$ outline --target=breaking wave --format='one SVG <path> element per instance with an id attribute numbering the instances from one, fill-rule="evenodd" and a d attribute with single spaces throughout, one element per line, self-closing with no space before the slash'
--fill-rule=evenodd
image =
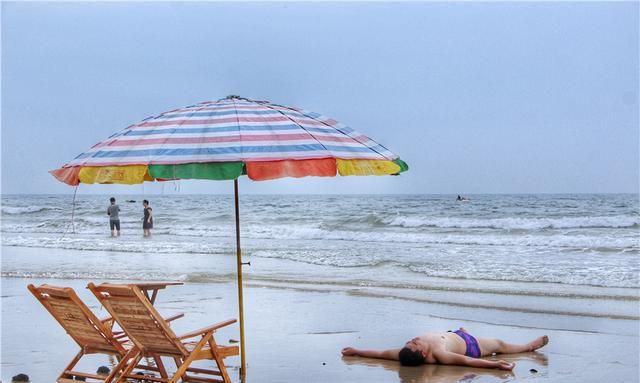
<path id="1" fill-rule="evenodd" d="M 473 218 L 427 218 L 404 216 L 397 217 L 380 220 L 387 225 L 409 228 L 427 227 L 473 229 L 477 228 L 483 229 L 522 230 L 559 229 L 588 228 L 640 228 L 640 217 L 620 216 L 578 217 L 544 218 L 518 218 L 514 217 L 504 218 L 491 218 L 487 219 Z"/>

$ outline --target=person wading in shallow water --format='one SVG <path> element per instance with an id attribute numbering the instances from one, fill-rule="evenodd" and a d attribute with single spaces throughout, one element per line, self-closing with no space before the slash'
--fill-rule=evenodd
<path id="1" fill-rule="evenodd" d="M 143 236 L 146 237 L 150 237 L 151 235 L 151 230 L 153 227 L 153 222 L 152 209 L 149 205 L 149 201 L 145 199 L 146 200 L 143 200 L 144 211 L 143 222 Z"/>
<path id="2" fill-rule="evenodd" d="M 110 219 L 110 228 L 112 237 L 120 236 L 120 222 L 119 217 L 120 207 L 116 204 L 116 200 L 113 196 L 110 199 L 110 205 L 107 210 L 107 214 Z"/>
<path id="3" fill-rule="evenodd" d="M 505 370 L 512 370 L 516 363 L 509 363 L 503 360 L 492 361 L 478 358 L 485 356 L 489 356 L 493 354 L 510 354 L 534 351 L 546 345 L 550 341 L 547 336 L 541 336 L 526 344 L 509 344 L 499 339 L 481 338 L 470 335 L 463 327 L 453 332 L 439 333 L 431 333 L 414 338 L 406 343 L 402 349 L 376 350 L 365 350 L 347 347 L 342 350 L 342 356 L 357 356 L 393 360 L 398 360 L 403 366 L 417 366 L 423 364 L 438 364 L 467 366 L 481 368 L 495 368 Z"/>

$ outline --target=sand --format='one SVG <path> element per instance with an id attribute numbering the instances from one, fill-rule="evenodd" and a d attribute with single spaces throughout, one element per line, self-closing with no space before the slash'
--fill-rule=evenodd
<path id="1" fill-rule="evenodd" d="M 637 320 L 561 315 L 529 314 L 513 311 L 468 308 L 365 294 L 358 290 L 309 286 L 266 285 L 248 280 L 245 291 L 247 358 L 247 382 L 483 382 L 525 381 L 530 382 L 638 382 L 639 333 Z M 107 315 L 98 306 L 95 299 L 85 287 L 89 279 L 37 279 L 4 277 L 2 281 L 2 333 L 1 378 L 4 383 L 17 373 L 27 373 L 37 383 L 53 382 L 61 370 L 77 351 L 77 346 L 29 293 L 25 287 L 30 283 L 46 283 L 73 287 L 100 317 Z M 478 336 L 499 337 L 512 342 L 526 342 L 544 333 L 550 337 L 550 344 L 539 351 L 501 357 L 517 363 L 513 373 L 453 366 L 400 367 L 396 362 L 341 356 L 340 351 L 345 345 L 366 348 L 396 348 L 412 337 L 431 331 L 452 329 L 462 326 Z M 177 334 L 236 316 L 235 284 L 225 283 L 187 283 L 160 292 L 156 305 L 164 315 L 183 311 L 187 315 L 173 324 Z M 232 326 L 216 335 L 220 344 L 238 338 L 238 326 Z M 84 363 L 88 371 L 112 363 L 107 357 L 98 356 Z M 233 381 L 239 381 L 239 357 L 226 359 Z"/>

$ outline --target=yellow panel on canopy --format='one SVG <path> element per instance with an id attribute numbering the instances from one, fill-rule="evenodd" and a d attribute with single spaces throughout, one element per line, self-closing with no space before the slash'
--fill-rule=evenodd
<path id="1" fill-rule="evenodd" d="M 148 169 L 146 165 L 128 165 L 126 166 L 87 167 L 82 167 L 79 173 L 80 182 L 90 184 L 98 183 L 99 184 L 138 184 L 147 181 L 153 181 L 153 179 L 148 173 Z"/>
<path id="2" fill-rule="evenodd" d="M 391 160 L 349 160 L 337 159 L 337 163 L 338 171 L 341 176 L 348 176 L 353 175 L 357 176 L 372 175 L 386 175 L 397 174 L 401 172 L 402 168 Z"/>

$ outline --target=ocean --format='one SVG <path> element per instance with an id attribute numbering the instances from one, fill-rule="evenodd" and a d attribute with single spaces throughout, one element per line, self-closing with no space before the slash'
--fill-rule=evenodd
<path id="1" fill-rule="evenodd" d="M 245 195 L 240 197 L 242 247 L 247 283 L 323 289 L 350 289 L 354 292 L 477 307 L 494 307 L 510 310 L 574 314 L 580 316 L 638 319 L 638 293 L 640 285 L 640 208 L 637 194 L 580 194 L 546 195 L 470 195 L 468 201 L 458 202 L 455 195 Z M 121 208 L 122 236 L 111 239 L 106 212 L 110 195 L 77 195 L 74 208 L 72 195 L 2 195 L 2 277 L 111 280 L 176 280 L 199 283 L 232 281 L 235 277 L 235 226 L 233 196 L 227 195 L 116 195 Z M 151 240 L 142 237 L 142 199 L 149 199 L 155 216 Z M 484 299 L 466 298 L 464 292 L 480 293 Z M 547 297 L 541 308 L 535 297 Z M 565 297 L 580 303 L 565 305 Z"/>

